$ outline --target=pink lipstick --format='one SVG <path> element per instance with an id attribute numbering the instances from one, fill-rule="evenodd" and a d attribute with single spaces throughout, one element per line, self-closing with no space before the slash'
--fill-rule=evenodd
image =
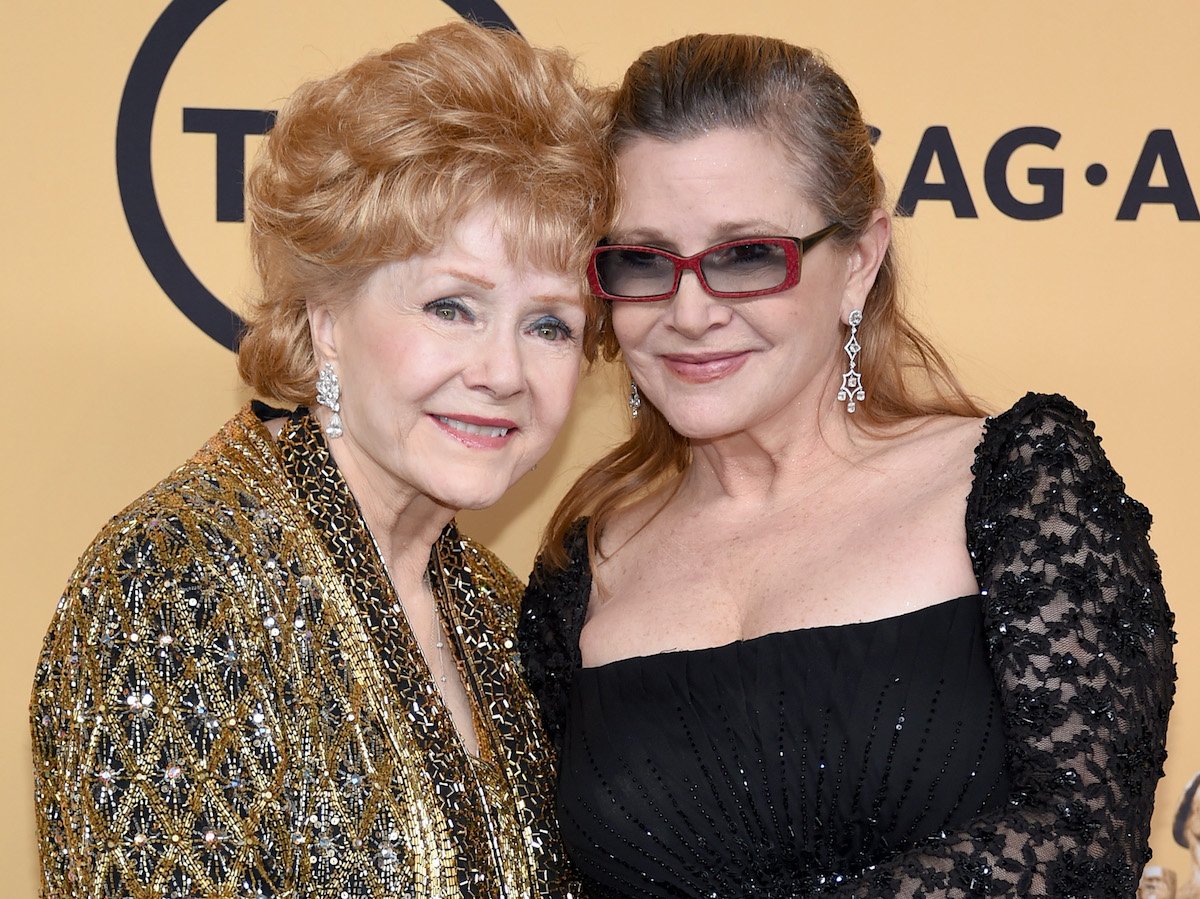
<path id="1" fill-rule="evenodd" d="M 471 448 L 492 449 L 501 448 L 507 444 L 517 429 L 516 423 L 511 420 L 460 414 L 449 415 L 431 414 L 430 417 L 441 430 L 462 444 Z"/>
<path id="2" fill-rule="evenodd" d="M 662 358 L 667 368 L 679 379 L 692 383 L 707 383 L 727 377 L 739 371 L 751 354 L 745 350 L 741 352 L 684 353 L 663 355 Z"/>

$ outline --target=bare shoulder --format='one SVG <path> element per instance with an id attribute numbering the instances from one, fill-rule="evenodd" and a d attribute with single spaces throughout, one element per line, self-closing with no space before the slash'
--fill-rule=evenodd
<path id="1" fill-rule="evenodd" d="M 982 435 L 986 419 L 946 414 L 917 417 L 891 426 L 884 436 L 897 446 L 942 446 L 948 448 L 956 444 L 963 444 L 973 450 Z"/>
<path id="2" fill-rule="evenodd" d="M 600 549 L 602 557 L 610 557 L 629 542 L 651 524 L 667 503 L 674 492 L 675 483 L 672 483 L 617 509 L 605 523 L 603 532 L 600 537 Z"/>
<path id="3" fill-rule="evenodd" d="M 933 415 L 898 424 L 874 442 L 873 452 L 868 455 L 867 464 L 886 472 L 891 476 L 925 484 L 934 489 L 940 488 L 957 492 L 971 481 L 975 453 L 983 436 L 985 419 L 950 415 Z"/>
<path id="4" fill-rule="evenodd" d="M 884 435 L 880 443 L 886 453 L 895 453 L 898 458 L 925 459 L 932 461 L 940 459 L 946 462 L 954 462 L 972 458 L 984 432 L 985 419 L 944 414 L 925 416 L 894 425 Z"/>

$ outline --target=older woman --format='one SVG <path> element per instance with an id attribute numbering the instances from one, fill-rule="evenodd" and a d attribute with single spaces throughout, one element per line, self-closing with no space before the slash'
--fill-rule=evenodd
<path id="1" fill-rule="evenodd" d="M 611 332 L 630 371 L 633 435 L 586 473 L 560 507 L 527 595 L 521 633 L 529 676 L 561 752 L 558 800 L 564 842 L 592 897 L 1005 896 L 1132 896 L 1142 866 L 1173 688 L 1171 619 L 1146 535 L 1150 516 L 1124 492 L 1084 414 L 1062 397 L 1032 395 L 988 420 L 899 308 L 888 214 L 866 127 L 848 86 L 817 55 L 769 38 L 697 35 L 648 51 L 632 66 L 615 98 L 610 144 L 618 166 L 619 213 L 591 265 L 593 290 L 611 305 Z"/>
<path id="2" fill-rule="evenodd" d="M 286 413 L 256 403 L 236 416 L 189 461 L 112 520 L 83 557 L 58 607 L 37 671 L 32 710 L 42 868 L 46 896 L 515 897 L 562 895 L 561 855 L 547 796 L 552 760 L 513 647 L 520 583 L 496 557 L 455 530 L 454 511 L 490 505 L 545 453 L 568 411 L 592 321 L 582 272 L 607 214 L 605 164 L 592 102 L 563 54 L 534 50 L 516 35 L 460 24 L 439 28 L 300 89 L 283 111 L 250 182 L 254 250 L 263 292 L 239 351 L 242 375 L 263 395 L 301 407 Z"/>

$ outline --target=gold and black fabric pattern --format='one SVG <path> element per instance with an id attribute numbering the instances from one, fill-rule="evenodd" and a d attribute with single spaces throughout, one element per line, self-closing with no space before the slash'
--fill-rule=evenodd
<path id="1" fill-rule="evenodd" d="M 55 897 L 253 897 L 350 899 L 561 896 L 567 893 L 552 814 L 553 755 L 542 734 L 534 701 L 523 683 L 513 642 L 521 584 L 492 554 L 447 526 L 431 553 L 429 575 L 453 654 L 472 702 L 480 754 L 469 755 L 456 731 L 355 502 L 329 455 L 317 423 L 301 410 L 274 441 L 253 411 L 246 408 L 186 464 L 111 521 L 84 555 L 59 604 L 39 661 L 31 707 L 43 893 Z"/>

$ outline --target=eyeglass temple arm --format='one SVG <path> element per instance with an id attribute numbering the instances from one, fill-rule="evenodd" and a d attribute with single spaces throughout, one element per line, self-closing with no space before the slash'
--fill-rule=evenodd
<path id="1" fill-rule="evenodd" d="M 805 238 L 793 238 L 803 254 L 821 241 L 846 227 L 840 222 L 835 221 L 823 228 Z"/>

